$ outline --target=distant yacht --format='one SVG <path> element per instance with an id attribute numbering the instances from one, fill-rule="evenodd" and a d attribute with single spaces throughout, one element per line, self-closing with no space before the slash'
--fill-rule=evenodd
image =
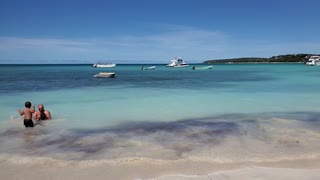
<path id="1" fill-rule="evenodd" d="M 113 67 L 114 67 L 117 65 L 113 63 L 95 63 L 97 64 L 93 64 L 92 68 L 93 67 L 107 68 L 110 67 L 108 68 Z"/>
<path id="2" fill-rule="evenodd" d="M 177 57 L 177 58 L 172 59 L 168 65 L 167 63 L 167 67 L 185 67 L 189 66 L 181 57 Z"/>
<path id="3" fill-rule="evenodd" d="M 310 58 L 309 58 L 307 63 L 306 64 L 306 65 L 311 66 L 319 66 L 320 64 L 320 56 L 310 56 Z"/>

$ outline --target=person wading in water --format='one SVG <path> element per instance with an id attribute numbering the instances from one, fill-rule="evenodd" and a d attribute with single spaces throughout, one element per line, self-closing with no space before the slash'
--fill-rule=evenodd
<path id="1" fill-rule="evenodd" d="M 51 115 L 49 111 L 44 109 L 44 105 L 43 104 L 39 104 L 38 107 L 38 111 L 35 112 L 34 116 L 36 120 L 49 120 L 51 119 Z"/>
<path id="2" fill-rule="evenodd" d="M 31 102 L 27 101 L 26 103 L 25 101 L 25 109 L 23 110 L 18 109 L 18 113 L 22 116 L 24 116 L 24 123 L 25 127 L 34 127 L 34 125 L 32 119 L 32 115 L 35 111 L 34 107 L 33 105 L 31 109 L 31 104 L 32 106 Z"/>

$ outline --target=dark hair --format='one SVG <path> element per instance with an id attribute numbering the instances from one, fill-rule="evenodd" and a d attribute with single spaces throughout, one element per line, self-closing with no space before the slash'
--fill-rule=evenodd
<path id="1" fill-rule="evenodd" d="M 27 101 L 26 103 L 25 101 L 25 107 L 27 108 L 31 108 L 31 102 Z"/>

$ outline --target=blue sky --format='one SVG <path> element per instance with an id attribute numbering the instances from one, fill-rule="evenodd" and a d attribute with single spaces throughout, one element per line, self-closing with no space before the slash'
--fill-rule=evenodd
<path id="1" fill-rule="evenodd" d="M 245 57 L 267 57 L 284 54 L 307 53 L 320 54 L 320 15 L 319 11 L 320 1 L 316 0 L 183 0 L 32 0 L 0 0 L 0 63 L 91 63 L 103 60 L 119 63 L 166 63 L 173 57 L 180 56 L 189 62 L 200 62 L 210 59 Z"/>

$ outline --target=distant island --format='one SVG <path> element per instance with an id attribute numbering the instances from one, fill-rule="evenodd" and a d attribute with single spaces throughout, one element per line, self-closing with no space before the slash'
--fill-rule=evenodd
<path id="1" fill-rule="evenodd" d="M 241 63 L 304 63 L 308 60 L 310 56 L 314 56 L 317 54 L 289 54 L 285 55 L 273 56 L 269 58 L 250 57 L 244 58 L 220 59 L 214 60 L 208 60 L 203 62 L 203 63 L 208 64 L 222 64 Z"/>

